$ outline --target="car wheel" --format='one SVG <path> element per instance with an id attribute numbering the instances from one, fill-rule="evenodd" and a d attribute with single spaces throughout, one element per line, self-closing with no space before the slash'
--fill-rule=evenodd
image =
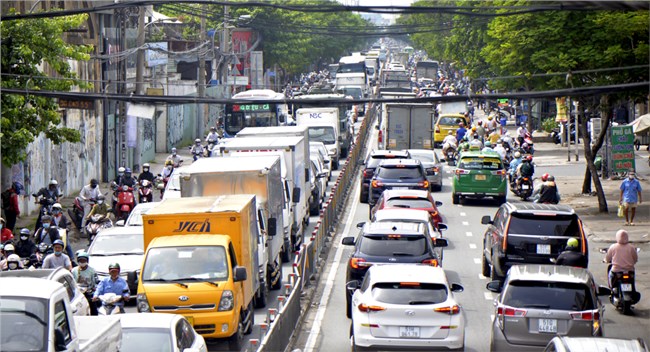
<path id="1" fill-rule="evenodd" d="M 320 199 L 320 192 L 314 197 L 316 197 L 312 203 L 310 205 L 309 213 L 311 216 L 315 216 L 319 214 Z"/>
<path id="2" fill-rule="evenodd" d="M 235 351 L 241 351 L 243 347 L 244 333 L 244 322 L 243 322 L 240 317 L 240 321 L 239 321 L 237 330 L 228 340 L 229 349 Z"/>
<path id="3" fill-rule="evenodd" d="M 362 191 L 361 189 L 359 199 L 360 203 L 368 203 L 368 197 L 369 193 L 367 192 L 364 193 L 363 189 Z"/>
<path id="4" fill-rule="evenodd" d="M 460 196 L 457 194 L 453 193 L 452 196 L 452 203 L 455 204 L 459 204 L 460 200 Z"/>
<path id="5" fill-rule="evenodd" d="M 491 275 L 490 266 L 485 255 L 486 254 L 483 254 L 482 259 L 482 275 L 487 278 L 488 277 Z"/>

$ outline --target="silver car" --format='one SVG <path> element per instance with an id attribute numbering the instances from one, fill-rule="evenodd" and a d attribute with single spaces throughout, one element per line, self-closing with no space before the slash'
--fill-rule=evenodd
<path id="1" fill-rule="evenodd" d="M 597 337 L 581 337 L 581 338 L 561 336 L 556 336 L 548 344 L 544 352 L 612 352 L 616 351 L 637 352 L 648 352 L 648 348 L 645 342 L 642 338 L 634 339 L 605 338 Z"/>
<path id="2" fill-rule="evenodd" d="M 419 160 L 422 164 L 425 170 L 425 174 L 430 186 L 430 191 L 441 191 L 443 180 L 443 166 L 434 150 L 422 149 L 409 149 L 408 151 L 411 159 Z"/>
<path id="3" fill-rule="evenodd" d="M 604 307 L 597 296 L 610 295 L 610 291 L 607 287 L 597 286 L 591 273 L 586 269 L 564 266 L 530 264 L 532 265 L 515 265 L 511 267 L 503 283 L 496 279 L 487 284 L 488 290 L 500 293 L 495 300 L 495 311 L 491 336 L 490 351 L 508 351 L 539 350 L 548 344 L 551 339 L 557 335 L 581 337 L 603 336 Z"/>

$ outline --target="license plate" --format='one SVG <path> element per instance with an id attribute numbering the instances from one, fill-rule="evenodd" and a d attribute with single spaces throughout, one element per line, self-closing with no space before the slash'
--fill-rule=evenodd
<path id="1" fill-rule="evenodd" d="M 527 185 L 522 185 L 521 188 L 523 189 L 527 189 L 525 190 L 529 189 L 529 186 Z"/>
<path id="2" fill-rule="evenodd" d="M 400 337 L 403 338 L 419 338 L 420 336 L 420 329 L 419 327 L 405 326 L 401 326 L 400 329 Z"/>
<path id="3" fill-rule="evenodd" d="M 486 180 L 486 175 L 478 174 L 480 175 L 475 175 L 475 180 L 480 180 L 482 181 Z"/>
<path id="4" fill-rule="evenodd" d="M 392 187 L 393 190 L 407 190 L 410 188 L 408 187 Z"/>
<path id="5" fill-rule="evenodd" d="M 550 333 L 557 333 L 557 320 L 555 319 L 539 319 L 538 326 L 538 330 L 539 332 Z"/>
<path id="6" fill-rule="evenodd" d="M 185 316 L 186 320 L 187 319 L 190 324 L 190 325 L 194 326 L 194 320 L 192 316 Z"/>
<path id="7" fill-rule="evenodd" d="M 539 254 L 551 254 L 551 246 L 548 244 L 537 244 L 536 249 L 536 253 Z"/>
<path id="8" fill-rule="evenodd" d="M 622 291 L 625 292 L 631 292 L 632 290 L 632 284 L 630 283 L 622 283 L 621 286 Z"/>

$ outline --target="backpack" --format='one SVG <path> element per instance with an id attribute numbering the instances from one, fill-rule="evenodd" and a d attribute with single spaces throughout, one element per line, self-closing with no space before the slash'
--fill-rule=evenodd
<path id="1" fill-rule="evenodd" d="M 10 189 L 7 189 L 1 193 L 2 209 L 7 210 L 11 210 L 12 206 L 11 205 L 11 197 L 12 193 Z"/>
<path id="2" fill-rule="evenodd" d="M 528 177 L 533 175 L 534 171 L 533 165 L 531 163 L 527 162 L 523 163 L 522 163 L 520 171 L 522 176 L 524 176 Z"/>

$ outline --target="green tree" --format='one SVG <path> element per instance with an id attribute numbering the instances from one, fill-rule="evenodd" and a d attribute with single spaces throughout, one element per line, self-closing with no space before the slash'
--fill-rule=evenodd
<path id="1" fill-rule="evenodd" d="M 72 16 L 53 18 L 4 21 L 0 22 L 0 31 L 2 38 L 0 51 L 1 57 L 2 88 L 55 91 L 70 91 L 73 87 L 90 88 L 90 85 L 78 79 L 67 60 L 89 60 L 92 47 L 88 46 L 67 44 L 63 39 L 64 32 L 78 28 L 86 21 L 87 15 Z M 52 98 L 21 94 L 7 94 L 3 92 L 1 99 L 2 106 L 1 117 L 1 148 L 3 165 L 12 165 L 26 158 L 26 147 L 42 133 L 55 144 L 80 141 L 80 134 L 76 130 L 60 126 L 61 118 L 57 102 Z"/>

